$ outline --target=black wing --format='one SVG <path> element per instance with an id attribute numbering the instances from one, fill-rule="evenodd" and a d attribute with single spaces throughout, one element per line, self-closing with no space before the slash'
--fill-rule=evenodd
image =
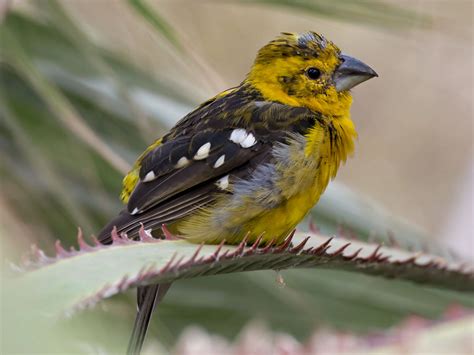
<path id="1" fill-rule="evenodd" d="M 148 153 L 141 161 L 140 179 L 129 199 L 126 210 L 104 228 L 100 238 L 107 239 L 113 226 L 117 226 L 119 232 L 125 232 L 134 237 L 142 222 L 145 227 L 155 229 L 164 223 L 168 223 L 183 217 L 212 202 L 222 193 L 232 193 L 218 180 L 227 176 L 245 178 L 261 163 L 270 161 L 272 148 L 275 142 L 283 142 L 289 133 L 304 133 L 317 119 L 311 111 L 303 108 L 294 108 L 276 103 L 260 101 L 244 101 L 238 95 L 236 99 L 224 97 L 199 108 L 179 122 L 163 139 L 163 143 Z"/>

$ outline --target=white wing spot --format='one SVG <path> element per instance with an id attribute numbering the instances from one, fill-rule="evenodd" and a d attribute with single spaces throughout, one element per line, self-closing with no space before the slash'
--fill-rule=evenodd
<path id="1" fill-rule="evenodd" d="M 134 209 L 131 213 L 131 215 L 135 215 L 139 212 L 138 208 L 134 208 Z"/>
<path id="2" fill-rule="evenodd" d="M 149 182 L 154 180 L 155 178 L 156 180 L 156 175 L 155 175 L 153 170 L 152 170 L 148 172 L 145 176 L 142 181 L 145 182 Z"/>
<path id="3" fill-rule="evenodd" d="M 242 148 L 247 148 L 251 147 L 256 144 L 256 140 L 254 135 L 252 133 L 248 133 L 245 129 L 237 128 L 239 129 L 234 129 L 231 134 L 229 139 L 233 142 L 237 144 L 240 144 Z"/>
<path id="4" fill-rule="evenodd" d="M 223 165 L 225 161 L 225 154 L 222 155 L 218 158 L 214 164 L 213 168 L 217 168 Z"/>
<path id="5" fill-rule="evenodd" d="M 153 237 L 152 234 L 152 228 L 148 228 L 150 229 L 146 229 L 144 230 L 147 236 L 149 237 Z"/>
<path id="6" fill-rule="evenodd" d="M 211 146 L 211 142 L 207 142 L 199 148 L 194 157 L 194 160 L 200 160 L 204 159 L 208 157 Z"/>
<path id="7" fill-rule="evenodd" d="M 175 166 L 175 168 L 180 168 L 184 167 L 189 164 L 189 160 L 185 157 L 183 157 L 185 156 L 181 157 L 178 161 Z"/>
<path id="8" fill-rule="evenodd" d="M 227 175 L 217 180 L 217 185 L 219 189 L 224 190 L 228 188 L 229 184 L 229 175 Z"/>
<path id="9" fill-rule="evenodd" d="M 240 143 L 240 145 L 244 148 L 249 148 L 256 144 L 256 140 L 253 134 L 251 133 L 249 133 L 243 142 Z"/>
<path id="10" fill-rule="evenodd" d="M 247 133 L 245 129 L 244 129 L 238 128 L 240 129 L 234 129 L 231 134 L 229 139 L 233 142 L 237 144 L 241 144 L 247 137 L 248 134 Z"/>

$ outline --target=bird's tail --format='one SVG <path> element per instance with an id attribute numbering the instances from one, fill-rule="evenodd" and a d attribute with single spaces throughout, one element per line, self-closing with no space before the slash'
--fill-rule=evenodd
<path id="1" fill-rule="evenodd" d="M 164 283 L 142 287 L 138 287 L 137 292 L 137 313 L 131 337 L 130 338 L 127 351 L 127 355 L 139 355 L 147 332 L 150 319 L 153 312 L 157 304 L 159 304 L 167 292 L 171 285 L 171 283 Z"/>
<path id="2" fill-rule="evenodd" d="M 164 283 L 147 286 L 137 287 L 137 312 L 132 334 L 130 338 L 127 351 L 127 355 L 139 355 L 146 335 L 151 317 L 156 305 L 160 303 L 170 287 L 172 283 Z M 141 225 L 135 216 L 130 215 L 125 209 L 115 218 L 106 225 L 99 234 L 98 239 L 103 244 L 112 244 L 111 231 L 116 226 L 118 234 L 122 232 L 127 233 L 128 238 L 133 239 L 137 238 L 139 230 Z"/>

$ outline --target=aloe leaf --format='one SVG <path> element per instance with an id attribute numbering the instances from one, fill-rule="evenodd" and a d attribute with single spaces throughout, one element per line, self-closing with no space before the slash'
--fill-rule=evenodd
<path id="1" fill-rule="evenodd" d="M 52 316 L 57 316 L 90 306 L 103 299 L 137 286 L 208 275 L 215 275 L 257 270 L 299 268 L 320 268 L 350 271 L 429 284 L 438 287 L 461 291 L 474 292 L 474 274 L 461 264 L 449 263 L 437 257 L 426 255 L 416 255 L 400 250 L 358 242 L 313 235 L 306 237 L 304 233 L 288 237 L 281 246 L 259 246 L 260 240 L 247 247 L 243 242 L 238 246 L 218 245 L 197 245 L 181 240 L 157 240 L 149 237 L 142 228 L 140 241 L 132 241 L 115 234 L 113 246 L 104 246 L 96 242 L 92 246 L 84 242 L 81 233 L 78 237 L 80 250 L 67 252 L 57 243 L 57 255 L 49 258 L 39 249 L 33 249 L 32 258 L 22 266 L 32 269 L 13 281 L 11 286 L 17 295 L 32 295 L 27 290 L 36 289 L 32 302 L 40 309 Z M 40 286 L 47 284 L 47 288 Z"/>

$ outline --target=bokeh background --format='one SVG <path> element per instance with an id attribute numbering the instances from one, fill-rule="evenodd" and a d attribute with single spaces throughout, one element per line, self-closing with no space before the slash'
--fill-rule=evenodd
<path id="1" fill-rule="evenodd" d="M 352 114 L 359 133 L 355 156 L 341 170 L 336 180 L 395 215 L 422 229 L 430 238 L 450 247 L 469 260 L 474 256 L 472 211 L 473 191 L 473 1 L 422 0 L 414 1 L 348 0 L 170 1 L 73 0 L 53 1 L 18 1 L 1 1 L 1 93 L 0 102 L 1 188 L 0 203 L 2 243 L 9 246 L 9 257 L 13 259 L 35 241 L 47 250 L 58 237 L 71 245 L 78 225 L 88 234 L 95 232 L 121 208 L 118 198 L 122 176 L 139 152 L 197 104 L 223 90 L 239 84 L 247 72 L 258 49 L 282 31 L 317 31 L 335 42 L 344 52 L 363 60 L 377 71 L 380 77 L 355 88 Z M 268 273 L 181 282 L 162 307 L 163 316 L 152 328 L 170 345 L 186 325 L 195 323 L 221 335 L 234 336 L 250 319 L 259 318 L 300 338 L 322 323 L 363 332 L 394 323 L 419 307 L 422 302 L 390 304 L 388 299 L 369 300 L 362 288 L 373 282 L 358 275 L 360 287 L 349 296 L 333 279 L 355 278 L 324 271 L 320 277 L 318 293 L 311 302 L 299 287 L 315 280 L 303 272 L 288 273 L 290 289 L 282 292 Z M 102 312 L 83 316 L 111 320 L 121 319 L 122 334 L 126 334 L 134 312 L 132 294 L 104 303 Z M 396 283 L 383 284 L 384 298 L 400 289 Z M 310 309 L 314 311 L 288 322 L 288 315 Z M 425 316 L 440 312 L 442 307 L 425 308 Z M 279 302 L 290 307 L 280 312 Z M 228 321 L 223 328 L 219 320 L 225 317 Z M 347 323 L 356 317 L 361 321 Z"/>

